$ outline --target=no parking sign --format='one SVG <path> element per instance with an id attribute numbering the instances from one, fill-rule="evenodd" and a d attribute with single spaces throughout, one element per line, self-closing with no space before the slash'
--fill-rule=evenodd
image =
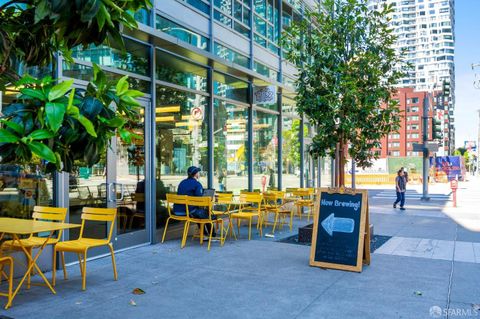
<path id="1" fill-rule="evenodd" d="M 193 107 L 191 110 L 191 118 L 194 120 L 200 121 L 203 120 L 204 116 L 204 112 L 203 112 L 202 108 L 198 107 Z"/>

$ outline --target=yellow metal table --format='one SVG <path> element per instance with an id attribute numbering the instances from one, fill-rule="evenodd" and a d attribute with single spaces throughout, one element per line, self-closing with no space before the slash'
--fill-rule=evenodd
<path id="1" fill-rule="evenodd" d="M 74 224 L 42 221 L 12 218 L 0 218 L 0 241 L 6 233 L 12 236 L 14 242 L 18 242 L 29 261 L 29 266 L 14 292 L 13 293 L 12 297 L 5 307 L 7 310 L 11 305 L 11 303 L 32 270 L 34 268 L 54 295 L 56 293 L 54 289 L 39 267 L 36 263 L 47 243 L 54 233 L 56 231 L 73 228 L 77 228 L 82 225 Z M 45 239 L 44 243 L 39 248 L 34 258 L 23 245 L 21 240 L 19 239 L 19 235 L 28 235 L 38 233 L 42 233 L 45 232 L 49 232 L 49 235 Z"/>

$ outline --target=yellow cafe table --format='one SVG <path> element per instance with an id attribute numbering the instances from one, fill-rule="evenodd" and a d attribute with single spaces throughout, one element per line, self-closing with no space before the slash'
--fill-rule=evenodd
<path id="1" fill-rule="evenodd" d="M 10 307 L 13 300 L 16 295 L 32 270 L 34 268 L 54 295 L 56 293 L 54 289 L 39 267 L 36 262 L 45 247 L 55 231 L 74 228 L 78 228 L 82 225 L 76 224 L 62 223 L 23 219 L 11 218 L 0 218 L 0 240 L 3 239 L 5 234 L 9 234 L 13 237 L 13 242 L 17 242 L 22 249 L 30 263 L 25 273 L 11 297 L 5 308 L 6 310 Z M 43 233 L 48 232 L 49 233 L 42 245 L 38 249 L 38 253 L 33 257 L 23 245 L 21 240 L 19 239 L 19 235 L 27 235 L 39 233 Z"/>

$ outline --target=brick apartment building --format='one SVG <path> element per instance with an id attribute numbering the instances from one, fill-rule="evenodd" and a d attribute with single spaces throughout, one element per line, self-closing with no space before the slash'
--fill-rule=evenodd
<path id="1" fill-rule="evenodd" d="M 399 131 L 388 135 L 381 140 L 382 148 L 375 150 L 380 153 L 380 158 L 393 157 L 422 156 L 422 153 L 413 151 L 413 143 L 422 143 L 423 122 L 422 120 L 424 100 L 427 96 L 427 92 L 418 92 L 411 88 L 400 88 L 393 97 L 399 101 L 399 106 L 401 113 L 401 122 Z M 444 153 L 448 155 L 448 135 L 448 115 L 445 117 L 445 112 L 441 107 L 437 107 L 437 97 L 441 91 L 435 91 L 433 99 L 431 96 L 429 105 L 435 107 L 430 107 L 428 125 L 428 139 L 432 140 L 432 134 L 431 125 L 433 115 L 437 119 L 441 121 L 443 128 L 443 137 Z"/>

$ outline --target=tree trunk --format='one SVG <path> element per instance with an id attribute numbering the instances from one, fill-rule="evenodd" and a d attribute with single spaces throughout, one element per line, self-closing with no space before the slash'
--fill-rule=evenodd
<path id="1" fill-rule="evenodd" d="M 345 144 L 343 141 L 339 141 L 341 142 L 337 143 L 337 147 L 335 157 L 335 164 L 336 162 L 335 169 L 335 187 L 340 187 L 345 186 Z"/>

